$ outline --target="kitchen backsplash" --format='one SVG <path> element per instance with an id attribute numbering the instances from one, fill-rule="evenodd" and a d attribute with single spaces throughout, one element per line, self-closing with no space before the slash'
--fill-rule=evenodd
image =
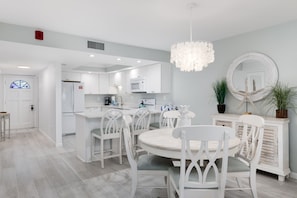
<path id="1" fill-rule="evenodd" d="M 170 94 L 144 94 L 138 93 L 140 94 L 132 94 L 118 95 L 122 97 L 123 104 L 124 106 L 133 107 L 137 108 L 139 105 L 141 101 L 141 99 L 149 99 L 153 98 L 156 99 L 156 108 L 160 108 L 162 106 L 160 105 L 168 104 L 172 103 L 172 99 Z M 101 105 L 104 105 L 104 97 L 107 95 L 85 95 L 85 107 L 88 108 L 92 108 L 101 107 Z"/>

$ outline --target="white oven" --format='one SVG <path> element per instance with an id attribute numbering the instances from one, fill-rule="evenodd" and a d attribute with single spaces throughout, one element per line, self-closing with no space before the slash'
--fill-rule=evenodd
<path id="1" fill-rule="evenodd" d="M 146 93 L 145 80 L 146 79 L 140 78 L 133 78 L 135 79 L 130 79 L 130 88 L 132 93 Z"/>

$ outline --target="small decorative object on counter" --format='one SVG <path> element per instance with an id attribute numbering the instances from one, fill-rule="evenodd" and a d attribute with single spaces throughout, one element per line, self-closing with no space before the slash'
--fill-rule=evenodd
<path id="1" fill-rule="evenodd" d="M 143 99 L 139 105 L 139 108 L 144 108 L 145 106 Z"/>
<path id="2" fill-rule="evenodd" d="M 190 106 L 188 105 L 180 105 L 180 107 L 179 111 L 181 115 L 180 118 L 179 127 L 186 126 L 190 126 L 191 124 L 191 119 L 195 117 L 195 113 L 192 112 L 188 110 Z"/>
<path id="3" fill-rule="evenodd" d="M 161 107 L 161 111 L 166 110 L 170 111 L 171 110 L 178 110 L 178 107 L 175 105 L 170 104 L 166 104 L 162 106 Z"/>

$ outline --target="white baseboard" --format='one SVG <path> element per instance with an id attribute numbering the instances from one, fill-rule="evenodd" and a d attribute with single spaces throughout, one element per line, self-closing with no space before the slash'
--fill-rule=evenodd
<path id="1" fill-rule="evenodd" d="M 48 135 L 48 134 L 43 131 L 39 129 L 39 132 L 42 134 L 55 145 L 56 145 L 56 142 L 49 136 Z"/>
<path id="2" fill-rule="evenodd" d="M 57 147 L 63 147 L 63 143 L 62 142 L 58 142 L 60 143 L 54 141 L 49 135 L 48 137 L 48 134 L 43 131 L 39 129 L 40 132 L 49 140 Z"/>
<path id="3" fill-rule="evenodd" d="M 293 172 L 290 173 L 290 178 L 297 179 L 297 173 Z"/>

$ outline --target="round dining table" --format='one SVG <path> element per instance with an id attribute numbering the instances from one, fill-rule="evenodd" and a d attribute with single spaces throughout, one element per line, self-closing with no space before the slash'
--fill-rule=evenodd
<path id="1" fill-rule="evenodd" d="M 181 159 L 181 140 L 182 139 L 173 137 L 172 134 L 173 128 L 164 128 L 160 129 L 157 129 L 148 131 L 143 133 L 139 135 L 138 140 L 140 146 L 146 151 L 153 154 L 164 157 L 177 159 Z M 233 155 L 238 151 L 238 147 L 240 143 L 240 139 L 238 137 L 234 137 L 229 139 L 229 153 L 228 151 L 229 157 Z M 213 141 L 215 142 L 209 142 L 209 150 L 210 152 L 215 150 L 217 146 L 217 142 Z M 191 150 L 195 151 L 196 150 L 198 151 L 200 145 L 199 143 L 197 144 L 191 144 Z"/>

